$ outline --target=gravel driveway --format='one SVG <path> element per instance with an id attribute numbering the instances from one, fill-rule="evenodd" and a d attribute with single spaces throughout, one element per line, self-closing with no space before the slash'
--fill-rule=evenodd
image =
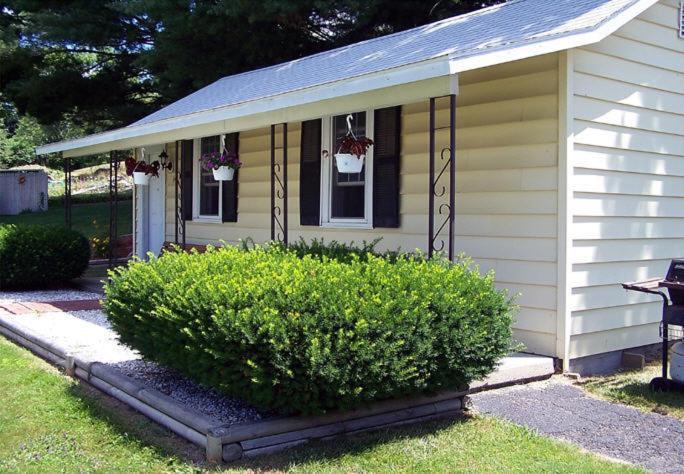
<path id="1" fill-rule="evenodd" d="M 496 416 L 534 429 L 540 433 L 575 443 L 588 450 L 613 458 L 640 465 L 656 473 L 684 473 L 684 423 L 674 418 L 653 413 L 646 413 L 630 407 L 605 401 L 589 396 L 581 389 L 560 378 L 555 378 L 547 381 L 475 394 L 471 396 L 475 407 L 478 411 Z"/>

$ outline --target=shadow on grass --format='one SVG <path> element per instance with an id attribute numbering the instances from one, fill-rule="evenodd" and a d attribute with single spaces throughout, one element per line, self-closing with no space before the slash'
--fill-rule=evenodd
<path id="1" fill-rule="evenodd" d="M 660 375 L 659 368 L 652 367 L 644 371 L 623 371 L 609 376 L 593 377 L 577 384 L 595 394 L 612 400 L 662 414 L 669 414 L 684 419 L 684 393 L 675 391 L 665 392 L 654 392 L 650 390 L 649 383 L 652 377 Z"/>
<path id="2" fill-rule="evenodd" d="M 324 441 L 313 441 L 305 445 L 275 454 L 251 459 L 244 459 L 230 464 L 230 468 L 243 469 L 259 472 L 268 471 L 274 471 L 281 472 L 297 465 L 322 461 L 329 462 L 347 456 L 360 456 L 380 445 L 422 438 L 426 436 L 436 436 L 452 427 L 470 422 L 471 417 L 465 414 L 460 416 L 451 416 L 436 420 L 391 428 L 385 428 L 352 435 L 347 435 Z"/>
<path id="3" fill-rule="evenodd" d="M 191 463 L 197 467 L 204 466 L 205 460 L 204 450 L 176 435 L 169 430 L 154 422 L 127 405 L 79 380 L 78 383 L 70 385 L 65 391 L 65 395 L 77 399 L 82 407 L 89 417 L 102 421 L 121 439 L 127 444 L 139 448 L 148 447 L 161 462 L 166 462 L 169 457 L 175 457 L 177 461 Z"/>
<path id="4" fill-rule="evenodd" d="M 140 447 L 147 446 L 161 460 L 171 457 L 181 462 L 192 464 L 195 469 L 218 471 L 226 468 L 256 471 L 285 471 L 294 466 L 316 461 L 331 461 L 347 455 L 358 455 L 370 451 L 378 445 L 439 434 L 455 425 L 469 422 L 471 417 L 467 415 L 451 416 L 427 422 L 370 431 L 354 435 L 343 436 L 327 441 L 316 441 L 281 452 L 252 459 L 245 459 L 222 466 L 210 466 L 206 463 L 204 450 L 180 437 L 121 402 L 80 381 L 70 386 L 66 395 L 77 398 L 90 416 L 106 423 L 117 434 L 131 443 Z"/>

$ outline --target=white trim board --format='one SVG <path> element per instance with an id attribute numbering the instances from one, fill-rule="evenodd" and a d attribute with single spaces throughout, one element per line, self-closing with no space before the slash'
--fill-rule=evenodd
<path id="1" fill-rule="evenodd" d="M 194 138 L 210 134 L 235 132 L 263 127 L 276 123 L 306 120 L 326 115 L 341 113 L 352 108 L 379 108 L 399 105 L 451 93 L 458 81 L 449 75 L 449 59 L 445 56 L 435 60 L 409 65 L 391 70 L 257 100 L 137 126 L 131 126 L 78 139 L 36 147 L 37 155 L 64 151 L 64 156 L 81 156 L 116 149 L 126 149 L 147 144 Z"/>

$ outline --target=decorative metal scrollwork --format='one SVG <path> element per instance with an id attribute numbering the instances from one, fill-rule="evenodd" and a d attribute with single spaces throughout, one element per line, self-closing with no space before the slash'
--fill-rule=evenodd
<path id="1" fill-rule="evenodd" d="M 428 256 L 432 257 L 434 253 L 446 250 L 449 259 L 453 261 L 454 255 L 455 185 L 455 173 L 456 169 L 455 154 L 455 110 L 456 104 L 455 95 L 450 95 L 450 118 L 448 127 L 449 133 L 449 145 L 442 148 L 439 158 L 439 170 L 435 176 L 436 166 L 435 159 L 436 137 L 436 98 L 430 98 L 429 159 L 429 198 L 428 241 Z M 435 223 L 436 214 L 439 222 Z M 437 214 L 434 210 L 437 203 Z M 445 182 L 448 176 L 448 182 Z"/>
<path id="2" fill-rule="evenodd" d="M 175 146 L 174 163 L 173 170 L 174 174 L 175 196 L 175 222 L 174 243 L 177 245 L 181 245 L 184 250 L 186 242 L 185 239 L 186 234 L 185 229 L 186 226 L 184 216 L 183 203 L 184 199 L 183 192 L 183 182 L 181 172 L 185 172 L 188 170 L 181 170 L 180 142 L 176 141 Z"/>
<path id="3" fill-rule="evenodd" d="M 65 212 L 65 226 L 70 229 L 72 225 L 72 211 L 71 207 L 72 185 L 72 175 L 71 158 L 67 157 L 63 159 L 64 166 L 65 180 L 64 208 Z"/>
<path id="4" fill-rule="evenodd" d="M 287 193 L 288 189 L 287 170 L 287 123 L 282 123 L 282 145 L 281 162 L 277 160 L 276 135 L 276 125 L 271 125 L 271 240 L 278 241 L 287 245 L 288 241 L 288 204 Z"/>
<path id="5" fill-rule="evenodd" d="M 109 158 L 109 243 L 108 258 L 109 268 L 112 268 L 116 257 L 116 251 L 118 236 L 118 182 L 119 160 L 119 156 L 118 152 L 110 151 Z"/>

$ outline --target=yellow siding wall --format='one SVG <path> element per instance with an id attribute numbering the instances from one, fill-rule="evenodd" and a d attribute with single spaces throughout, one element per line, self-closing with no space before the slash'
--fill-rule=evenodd
<path id="1" fill-rule="evenodd" d="M 457 144 L 456 249 L 475 258 L 483 270 L 495 269 L 497 284 L 521 295 L 518 299 L 521 309 L 516 326 L 516 335 L 532 352 L 556 356 L 556 309 L 558 106 L 558 56 L 553 54 L 461 74 L 457 114 Z M 289 203 L 290 239 L 323 237 L 327 240 L 360 241 L 382 237 L 380 248 L 412 250 L 427 247 L 428 163 L 428 102 L 404 105 L 402 121 L 401 226 L 397 229 L 350 230 L 299 226 L 299 124 L 289 124 Z M 240 170 L 238 223 L 224 224 L 187 222 L 187 241 L 191 243 L 210 243 L 221 239 L 233 242 L 249 236 L 259 243 L 270 238 L 270 180 L 268 167 L 270 156 L 270 129 L 260 129 L 240 133 L 240 152 L 244 167 Z M 173 181 L 168 179 L 167 206 L 167 240 L 173 240 Z M 445 102 L 439 102 L 438 126 L 445 126 L 448 119 Z M 447 130 L 441 130 L 437 137 L 439 150 L 448 141 Z"/>
<path id="2" fill-rule="evenodd" d="M 671 257 L 684 257 L 684 41 L 677 36 L 678 3 L 674 0 L 666 0 L 658 3 L 600 43 L 574 51 L 574 152 L 572 158 L 574 173 L 572 280 L 570 357 L 578 357 L 657 342 L 661 308 L 658 298 L 623 291 L 618 283 L 664 275 Z"/>

